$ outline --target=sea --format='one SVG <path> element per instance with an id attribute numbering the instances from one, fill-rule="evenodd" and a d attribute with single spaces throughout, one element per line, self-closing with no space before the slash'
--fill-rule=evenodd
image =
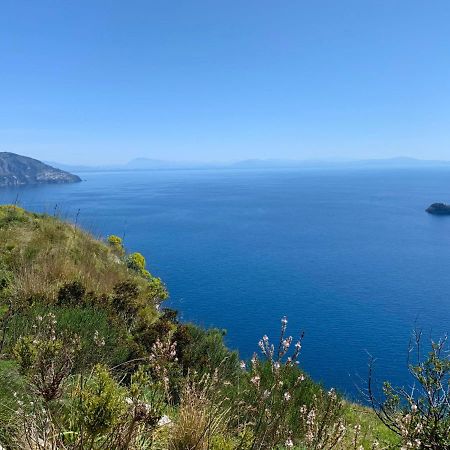
<path id="1" fill-rule="evenodd" d="M 114 233 L 122 237 L 128 250 L 144 253 L 150 272 L 164 280 L 170 293 L 166 306 L 179 310 L 182 320 L 226 330 L 226 345 L 239 351 L 242 359 L 249 359 L 258 349 L 258 340 L 266 334 L 274 344 L 278 342 L 282 317 L 287 316 L 289 334 L 296 338 L 305 332 L 299 365 L 315 379 L 356 399 L 366 387 L 369 361 L 374 360 L 374 381 L 380 385 L 385 379 L 396 385 L 407 386 L 411 381 L 408 375 L 409 345 L 413 330 L 421 330 L 425 341 L 442 338 L 450 329 L 450 217 L 428 215 L 424 210 L 433 202 L 450 200 L 450 168 L 366 169 L 340 169 L 192 170 L 90 172 L 80 173 L 83 183 L 10 188 L 0 190 L 0 203 L 16 203 L 35 212 L 45 212 L 79 224 L 100 238 Z"/>

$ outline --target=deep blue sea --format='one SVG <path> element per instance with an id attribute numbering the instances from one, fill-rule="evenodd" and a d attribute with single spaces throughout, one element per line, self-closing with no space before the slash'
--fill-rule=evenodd
<path id="1" fill-rule="evenodd" d="M 240 350 L 243 357 L 250 357 L 262 335 L 277 339 L 282 315 L 289 318 L 288 330 L 295 336 L 306 331 L 301 364 L 314 378 L 357 397 L 356 385 L 363 386 L 367 375 L 368 352 L 377 358 L 375 373 L 378 380 L 388 379 L 397 384 L 407 383 L 407 352 L 410 334 L 415 326 L 421 327 L 427 336 L 438 337 L 450 329 L 450 218 L 427 215 L 423 210 L 434 201 L 450 201 L 450 169 L 358 170 L 212 170 L 82 173 L 83 183 L 68 185 L 54 185 L 1 190 L 1 203 L 17 201 L 27 209 L 55 213 L 73 221 L 79 209 L 79 223 L 98 236 L 123 235 L 129 251 L 141 251 L 146 257 L 150 271 L 165 280 L 171 295 L 168 305 L 180 310 L 183 320 L 226 329 L 228 346 Z"/>

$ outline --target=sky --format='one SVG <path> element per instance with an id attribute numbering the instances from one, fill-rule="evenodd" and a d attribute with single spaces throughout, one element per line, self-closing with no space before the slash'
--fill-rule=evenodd
<path id="1" fill-rule="evenodd" d="M 11 151 L 44 160 L 76 164 L 121 163 L 137 157 L 186 161 L 231 161 L 253 158 L 302 159 L 357 159 L 408 156 L 427 159 L 450 159 L 450 2 L 446 0 L 286 0 L 282 1 L 250 0 L 154 0 L 2 0 L 0 10 L 0 151 Z"/>

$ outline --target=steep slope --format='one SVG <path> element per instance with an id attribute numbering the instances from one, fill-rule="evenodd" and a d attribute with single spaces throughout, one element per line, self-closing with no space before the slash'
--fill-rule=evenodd
<path id="1" fill-rule="evenodd" d="M 78 176 L 50 166 L 32 158 L 27 157 L 7 152 L 0 152 L 0 187 L 50 183 L 53 184 L 81 182 L 81 180 Z"/>

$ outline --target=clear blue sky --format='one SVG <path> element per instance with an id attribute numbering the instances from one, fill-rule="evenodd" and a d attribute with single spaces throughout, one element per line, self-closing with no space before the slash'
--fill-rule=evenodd
<path id="1" fill-rule="evenodd" d="M 2 0 L 0 12 L 0 150 L 17 152 L 42 159 L 71 163 L 121 162 L 139 156 L 171 160 L 232 160 L 250 158 L 368 158 L 407 155 L 415 157 L 450 159 L 450 2 L 446 0 L 328 0 L 257 1 L 249 0 L 206 1 L 134 0 Z"/>

